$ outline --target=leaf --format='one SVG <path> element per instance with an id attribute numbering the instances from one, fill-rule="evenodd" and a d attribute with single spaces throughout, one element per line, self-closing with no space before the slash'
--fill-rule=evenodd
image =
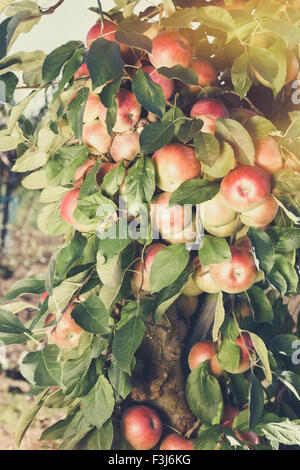
<path id="1" fill-rule="evenodd" d="M 196 73 L 193 69 L 179 65 L 176 65 L 176 66 L 168 68 L 169 67 L 161 67 L 157 70 L 159 74 L 164 76 L 169 79 L 175 79 L 180 81 L 187 85 L 193 85 L 198 86 L 199 84 L 199 79 Z"/>
<path id="2" fill-rule="evenodd" d="M 293 23 L 282 18 L 280 20 L 270 17 L 266 17 L 262 19 L 262 26 L 265 31 L 269 31 L 278 35 L 278 37 L 283 39 L 289 43 L 289 46 L 292 50 L 300 41 L 300 33 L 297 25 Z"/>
<path id="3" fill-rule="evenodd" d="M 144 51 L 148 52 L 150 55 L 152 51 L 152 41 L 145 35 L 140 33 L 133 30 L 127 31 L 120 29 L 118 29 L 115 34 L 115 40 L 122 44 Z"/>
<path id="4" fill-rule="evenodd" d="M 15 282 L 2 299 L 2 302 L 6 302 L 14 299 L 20 295 L 25 294 L 43 294 L 45 291 L 45 281 L 46 277 L 44 273 L 36 275 L 30 276 Z"/>
<path id="5" fill-rule="evenodd" d="M 210 167 L 202 162 L 201 166 L 204 173 L 215 178 L 222 178 L 228 174 L 235 166 L 236 162 L 234 152 L 232 147 L 226 142 L 221 142 L 220 153 L 216 162 Z"/>
<path id="6" fill-rule="evenodd" d="M 202 132 L 195 137 L 194 141 L 194 145 L 196 153 L 197 158 L 202 162 L 210 167 L 212 167 L 218 159 L 220 152 L 220 146 L 219 142 L 216 137 L 208 133 Z"/>
<path id="7" fill-rule="evenodd" d="M 225 311 L 223 303 L 223 294 L 221 291 L 218 295 L 215 312 L 213 328 L 212 333 L 212 337 L 214 343 L 218 340 L 219 331 L 224 322 L 225 318 Z"/>
<path id="8" fill-rule="evenodd" d="M 191 410 L 194 414 L 203 424 L 212 425 L 219 424 L 222 415 L 223 407 L 223 400 L 221 390 L 218 381 L 208 373 L 208 361 L 206 361 L 192 371 L 188 377 L 186 390 L 188 403 Z"/>
<path id="9" fill-rule="evenodd" d="M 115 98 L 120 89 L 120 88 L 122 81 L 123 75 L 120 75 L 103 87 L 103 88 L 100 94 L 100 100 L 103 105 L 107 108 L 109 108 L 113 107 Z"/>
<path id="10" fill-rule="evenodd" d="M 91 354 L 89 348 L 78 358 L 65 361 L 62 365 L 62 380 L 64 395 L 68 395 L 73 398 L 80 397 L 86 395 L 97 380 L 95 376 L 96 376 L 94 369 L 94 367 L 90 367 L 92 360 Z"/>
<path id="11" fill-rule="evenodd" d="M 55 345 L 47 345 L 42 350 L 28 353 L 26 355 L 23 359 L 20 365 L 20 372 L 30 383 L 41 387 L 56 386 L 60 386 L 61 380 L 61 364 L 59 361 L 60 349 Z"/>
<path id="12" fill-rule="evenodd" d="M 202 266 L 208 266 L 211 264 L 219 264 L 228 261 L 232 258 L 230 249 L 228 244 L 225 238 L 221 238 L 208 235 L 204 235 L 204 242 L 203 246 L 199 251 L 199 258 Z"/>
<path id="13" fill-rule="evenodd" d="M 37 90 L 32 92 L 17 104 L 17 105 L 13 106 L 12 110 L 9 117 L 7 124 L 7 134 L 11 134 L 17 122 L 23 113 L 27 106 L 37 94 L 38 94 L 40 90 Z"/>
<path id="14" fill-rule="evenodd" d="M 291 357 L 294 354 L 295 350 L 295 346 L 298 347 L 298 340 L 297 336 L 290 334 L 279 334 L 271 339 L 269 347 L 271 351 L 275 354 L 279 354 L 285 356 Z"/>
<path id="15" fill-rule="evenodd" d="M 255 154 L 255 150 L 254 145 L 250 136 L 243 126 L 235 120 L 229 119 L 217 119 L 216 126 L 216 135 L 221 137 L 233 147 L 236 153 L 236 159 L 241 163 L 249 165 L 253 165 L 254 161 Z"/>
<path id="16" fill-rule="evenodd" d="M 220 364 L 223 369 L 229 372 L 235 371 L 238 367 L 240 362 L 240 349 L 238 345 L 235 341 L 224 338 L 221 344 L 220 349 L 217 355 Z"/>
<path id="17" fill-rule="evenodd" d="M 111 364 L 108 370 L 108 375 L 110 382 L 114 389 L 116 394 L 116 399 L 118 400 L 120 396 L 124 399 L 128 396 L 131 390 L 131 385 L 130 376 L 126 372 L 122 371 L 116 362 L 115 358 L 112 358 Z"/>
<path id="18" fill-rule="evenodd" d="M 267 86 L 273 88 L 275 80 L 278 74 L 279 69 L 276 57 L 267 49 L 259 47 L 251 47 L 249 55 L 249 59 L 250 63 L 259 76 L 261 81 Z"/>
<path id="19" fill-rule="evenodd" d="M 298 401 L 299 399 L 300 401 L 300 376 L 295 373 L 291 371 L 280 371 L 275 374 L 279 381 L 280 381 L 294 394 Z"/>
<path id="20" fill-rule="evenodd" d="M 146 329 L 143 319 L 138 314 L 138 308 L 136 304 L 132 304 L 128 308 L 132 305 L 135 311 L 135 315 L 129 319 L 129 320 L 118 326 L 114 339 L 112 349 L 113 356 L 115 359 L 116 363 L 120 369 L 130 375 L 131 375 L 134 355 L 142 340 Z"/>
<path id="21" fill-rule="evenodd" d="M 73 55 L 76 50 L 82 46 L 82 41 L 70 41 L 65 44 L 53 50 L 46 58 L 43 65 L 42 72 L 42 76 L 44 83 L 48 83 L 53 81 L 59 74 L 63 66 Z"/>
<path id="22" fill-rule="evenodd" d="M 2 81 L 3 89 L 3 93 L 1 90 L 0 97 L 0 102 L 5 102 L 9 103 L 12 101 L 15 89 L 18 83 L 18 78 L 14 73 L 10 72 L 6 74 L 0 75 L 0 85 Z"/>
<path id="23" fill-rule="evenodd" d="M 272 441 L 278 442 L 285 445 L 300 445 L 300 420 L 291 421 L 287 419 L 282 419 L 280 422 L 260 423 L 256 428 L 263 436 Z"/>
<path id="24" fill-rule="evenodd" d="M 118 191 L 123 181 L 125 176 L 125 172 L 124 163 L 121 161 L 109 172 L 104 176 L 103 181 L 101 185 L 101 188 L 104 194 L 111 197 L 112 196 Z"/>
<path id="25" fill-rule="evenodd" d="M 79 90 L 68 106 L 67 111 L 67 119 L 71 126 L 73 131 L 76 138 L 78 138 L 80 143 L 82 143 L 82 137 L 83 117 L 87 99 L 89 94 L 89 89 L 86 87 Z"/>
<path id="26" fill-rule="evenodd" d="M 25 410 L 22 414 L 17 426 L 16 433 L 15 431 L 16 447 L 20 447 L 25 434 L 28 429 L 34 420 L 36 416 L 44 404 L 44 400 L 48 392 L 48 389 L 41 392 L 35 399 L 34 403 L 30 407 L 30 408 Z"/>
<path id="27" fill-rule="evenodd" d="M 186 28 L 190 27 L 191 22 L 193 22 L 197 17 L 197 8 L 193 7 L 189 8 L 184 8 L 178 11 L 166 18 L 162 18 L 162 24 L 167 28 L 176 28 L 174 29 Z"/>
<path id="28" fill-rule="evenodd" d="M 248 131 L 254 141 L 255 140 L 264 139 L 268 137 L 271 132 L 276 132 L 277 130 L 273 123 L 267 119 L 261 116 L 254 116 L 247 120 L 245 124 L 246 131 L 247 130 Z"/>
<path id="29" fill-rule="evenodd" d="M 81 145 L 77 146 L 64 147 L 60 148 L 56 154 L 48 161 L 46 168 L 46 172 L 48 181 L 51 186 L 63 185 L 68 183 L 72 179 L 77 168 L 81 166 L 84 162 L 85 163 L 88 157 L 88 150 L 86 146 Z"/>
<path id="30" fill-rule="evenodd" d="M 125 64 L 120 55 L 120 46 L 116 43 L 112 41 L 109 41 L 103 38 L 99 38 L 94 41 L 91 46 L 89 52 L 87 59 L 87 66 L 90 73 L 94 89 L 103 85 L 119 76 L 122 72 Z"/>
<path id="31" fill-rule="evenodd" d="M 224 8 L 220 7 L 212 6 L 206 6 L 198 9 L 198 17 L 199 21 L 208 26 L 214 29 L 220 30 L 225 32 L 229 32 L 235 28 L 235 24 L 233 19 L 229 12 L 227 12 Z"/>
<path id="32" fill-rule="evenodd" d="M 264 232 L 256 228 L 251 227 L 247 234 L 250 239 L 253 251 L 254 251 L 255 257 L 258 264 L 258 268 L 262 271 L 267 275 L 271 272 L 275 262 L 275 250 L 272 244 L 270 237 Z"/>
<path id="33" fill-rule="evenodd" d="M 12 172 L 25 172 L 34 170 L 41 167 L 45 165 L 48 159 L 47 154 L 36 149 L 29 148 L 22 156 L 17 159 L 16 162 L 12 168 Z"/>
<path id="34" fill-rule="evenodd" d="M 178 133 L 178 139 L 184 144 L 186 144 L 191 141 L 195 138 L 197 137 L 203 126 L 203 121 L 200 119 L 193 119 L 188 121 L 187 121 L 180 126 Z"/>
<path id="35" fill-rule="evenodd" d="M 170 286 L 177 279 L 187 266 L 189 259 L 189 253 L 186 248 L 185 244 L 175 244 L 164 248 L 157 253 L 151 266 L 150 275 L 151 292 L 159 292 L 165 287 Z"/>
<path id="36" fill-rule="evenodd" d="M 107 420 L 101 428 L 102 429 L 94 429 L 89 435 L 87 439 L 87 443 L 86 444 L 87 450 L 110 450 L 112 445 L 114 432 L 112 421 L 111 419 Z"/>
<path id="37" fill-rule="evenodd" d="M 254 374 L 250 375 L 249 399 L 249 427 L 254 428 L 260 421 L 263 413 L 264 407 L 264 394 L 263 389 L 260 382 Z"/>
<path id="38" fill-rule="evenodd" d="M 224 429 L 222 426 L 217 426 L 209 427 L 202 425 L 199 430 L 198 437 L 194 441 L 194 450 L 215 450 L 218 446 L 218 445 L 221 440 Z"/>
<path id="39" fill-rule="evenodd" d="M 66 63 L 62 71 L 62 76 L 61 80 L 60 80 L 56 91 L 53 97 L 53 101 L 51 102 L 54 102 L 64 89 L 68 82 L 70 82 L 73 77 L 75 73 L 81 65 L 83 60 L 84 52 L 85 52 L 83 48 L 80 49 L 75 51 L 73 55 Z"/>
<path id="40" fill-rule="evenodd" d="M 78 325 L 79 325 L 86 331 L 96 334 L 104 335 L 110 333 L 109 322 L 109 317 L 105 307 L 101 301 L 97 296 L 90 296 L 86 301 L 79 304 L 74 308 L 71 314 L 72 317 Z"/>
<path id="41" fill-rule="evenodd" d="M 100 429 L 103 425 L 111 416 L 114 408 L 115 402 L 114 397 L 113 390 L 110 384 L 104 375 L 100 375 L 96 384 L 86 396 L 82 402 L 82 406 L 83 414 L 88 422 Z"/>
<path id="42" fill-rule="evenodd" d="M 150 124 L 144 128 L 140 135 L 140 146 L 142 154 L 147 154 L 152 153 L 169 144 L 172 140 L 174 136 L 175 130 L 174 124 L 169 122 L 157 122 Z"/>
<path id="43" fill-rule="evenodd" d="M 278 274 L 283 277 L 286 284 L 286 292 L 281 295 L 290 294 L 297 294 L 298 279 L 298 275 L 292 263 L 283 255 L 277 254 L 275 257 L 275 262 L 274 267 L 269 274 L 267 278 L 270 283 L 275 285 L 281 293 L 281 290 L 276 281 Z"/>
<path id="44" fill-rule="evenodd" d="M 141 70 L 138 70 L 135 74 L 133 79 L 132 86 L 132 90 L 137 100 L 145 109 L 154 114 L 160 117 L 162 117 L 165 111 L 165 106 L 166 106 L 164 94 L 161 86 L 155 83 L 154 82 L 149 75 Z"/>
<path id="45" fill-rule="evenodd" d="M 251 332 L 249 332 L 252 341 L 255 349 L 261 361 L 263 366 L 263 370 L 267 380 L 271 383 L 272 381 L 272 375 L 269 362 L 268 356 L 268 352 L 264 342 L 263 341 L 260 337 L 255 334 Z"/>
<path id="46" fill-rule="evenodd" d="M 273 311 L 272 306 L 268 298 L 262 289 L 256 285 L 254 285 L 246 292 L 250 299 L 250 305 L 254 314 L 254 318 L 256 322 L 261 323 L 272 323 L 273 319 Z"/>
<path id="47" fill-rule="evenodd" d="M 177 189 L 172 193 L 169 203 L 170 206 L 177 205 L 193 204 L 197 205 L 212 199 L 219 191 L 219 185 L 204 179 L 192 179 L 185 182 Z"/>
<path id="48" fill-rule="evenodd" d="M 138 205 L 150 202 L 154 193 L 155 189 L 155 171 L 154 166 L 150 158 L 146 157 L 142 157 L 137 159 L 137 160 L 129 170 L 127 175 L 125 178 L 126 187 L 125 191 L 125 195 L 127 199 L 127 204 L 129 208 L 134 205 Z"/>
<path id="49" fill-rule="evenodd" d="M 27 331 L 25 327 L 21 321 L 20 322 L 19 318 L 9 311 L 4 310 L 0 308 L 0 332 L 2 333 L 13 334 L 18 334 L 16 335 L 22 334 Z"/>
<path id="50" fill-rule="evenodd" d="M 82 236 L 80 232 L 76 232 L 75 236 L 71 241 L 69 245 L 61 249 L 56 262 L 56 273 L 58 277 L 62 277 L 74 264 L 75 262 L 79 260 L 82 255 L 87 242 L 86 238 Z"/>
<path id="51" fill-rule="evenodd" d="M 276 198 L 274 195 L 276 201 L 279 206 L 290 219 L 296 224 L 300 224 L 300 210 L 298 206 L 295 201 L 288 196 L 284 194 L 276 194 Z"/>
<path id="52" fill-rule="evenodd" d="M 248 73 L 249 61 L 247 54 L 243 54 L 237 58 L 234 62 L 231 71 L 231 79 L 235 90 L 242 99 L 247 94 L 250 89 L 252 85 L 252 80 Z"/>

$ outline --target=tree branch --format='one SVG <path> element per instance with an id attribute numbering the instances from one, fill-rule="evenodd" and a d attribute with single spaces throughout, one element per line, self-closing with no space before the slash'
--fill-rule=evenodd
<path id="1" fill-rule="evenodd" d="M 56 4 L 49 8 L 45 10 L 41 10 L 40 8 L 40 14 L 38 15 L 30 16 L 24 19 L 22 22 L 27 22 L 45 15 L 53 14 L 56 10 L 57 8 L 63 4 L 64 0 L 59 0 Z"/>

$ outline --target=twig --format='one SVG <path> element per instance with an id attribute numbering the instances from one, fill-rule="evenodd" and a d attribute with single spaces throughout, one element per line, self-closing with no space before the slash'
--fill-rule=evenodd
<path id="1" fill-rule="evenodd" d="M 49 8 L 45 10 L 44 11 L 40 9 L 40 14 L 31 16 L 25 18 L 22 22 L 27 22 L 35 19 L 45 15 L 53 14 L 58 7 L 65 1 L 63 0 L 59 0 L 56 4 Z"/>

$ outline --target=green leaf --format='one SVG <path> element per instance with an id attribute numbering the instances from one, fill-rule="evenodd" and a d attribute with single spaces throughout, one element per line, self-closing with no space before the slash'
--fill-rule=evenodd
<path id="1" fill-rule="evenodd" d="M 276 194 L 276 197 L 274 196 L 279 206 L 290 219 L 296 224 L 300 224 L 300 211 L 299 207 L 295 201 L 289 196 L 285 194 Z"/>
<path id="2" fill-rule="evenodd" d="M 174 29 L 186 28 L 190 27 L 191 22 L 193 22 L 197 17 L 197 8 L 193 7 L 189 8 L 184 8 L 176 12 L 170 16 L 162 19 L 162 24 L 167 28 L 176 28 Z"/>
<path id="3" fill-rule="evenodd" d="M 181 124 L 178 133 L 178 139 L 184 144 L 186 144 L 191 141 L 195 138 L 197 137 L 203 126 L 203 121 L 200 119 L 192 119 Z"/>
<path id="4" fill-rule="evenodd" d="M 267 49 L 259 47 L 252 47 L 249 54 L 249 59 L 250 63 L 254 69 L 259 75 L 260 79 L 266 86 L 270 86 L 272 88 L 277 77 L 279 70 L 277 59 L 272 52 Z"/>
<path id="5" fill-rule="evenodd" d="M 253 165 L 254 161 L 255 154 L 255 150 L 254 145 L 251 138 L 249 134 L 242 125 L 238 122 L 234 120 L 230 119 L 217 119 L 216 135 L 222 138 L 233 147 L 236 153 L 236 157 L 239 162 L 244 164 Z"/>
<path id="6" fill-rule="evenodd" d="M 186 120 L 186 117 L 182 111 L 178 106 L 174 105 L 165 113 L 162 119 L 162 122 L 169 122 L 174 124 L 175 130 L 175 134 L 178 134 L 180 128 L 182 124 L 182 122 Z M 197 121 L 200 122 L 199 118 Z M 194 121 L 189 121 L 192 122 Z"/>
<path id="7" fill-rule="evenodd" d="M 208 361 L 205 361 L 191 372 L 187 380 L 187 386 L 186 390 L 189 406 L 194 414 L 203 424 L 212 425 L 219 425 L 223 410 L 223 400 L 221 390 L 218 381 L 208 373 Z"/>
<path id="8" fill-rule="evenodd" d="M 150 276 L 151 292 L 159 292 L 165 287 L 170 286 L 177 279 L 187 266 L 189 259 L 189 253 L 186 248 L 185 244 L 175 244 L 164 248 L 157 253 L 152 264 L 150 272 Z"/>
<path id="9" fill-rule="evenodd" d="M 214 318 L 214 322 L 213 326 L 212 335 L 213 342 L 216 342 L 218 339 L 219 332 L 224 322 L 225 318 L 225 311 L 223 301 L 223 294 L 221 291 L 218 295 L 215 312 Z"/>
<path id="10" fill-rule="evenodd" d="M 199 251 L 199 258 L 202 266 L 208 266 L 211 264 L 219 264 L 228 261 L 232 258 L 229 246 L 225 238 L 221 238 L 208 235 L 204 235 L 204 242 L 203 246 Z"/>
<path id="11" fill-rule="evenodd" d="M 185 182 L 177 189 L 172 193 L 169 204 L 170 206 L 177 205 L 193 204 L 197 205 L 212 199 L 219 191 L 219 185 L 204 179 L 192 179 Z"/>
<path id="12" fill-rule="evenodd" d="M 69 245 L 61 249 L 58 257 L 56 263 L 56 272 L 57 276 L 62 277 L 74 264 L 81 257 L 87 242 L 86 238 L 82 236 L 80 232 L 76 232 L 75 236 L 71 241 Z"/>
<path id="13" fill-rule="evenodd" d="M 100 375 L 96 384 L 82 401 L 82 408 L 84 417 L 86 418 L 88 422 L 100 429 L 104 424 L 112 415 L 115 403 L 113 390 L 110 384 L 104 375 Z"/>
<path id="14" fill-rule="evenodd" d="M 100 98 L 101 102 L 106 108 L 110 108 L 112 107 L 114 103 L 114 99 L 119 91 L 122 81 L 122 75 L 120 75 L 106 85 L 105 85 L 100 94 Z"/>
<path id="15" fill-rule="evenodd" d="M 82 46 L 82 41 L 70 41 L 65 44 L 53 50 L 46 58 L 43 65 L 42 72 L 42 77 L 44 82 L 47 83 L 52 82 L 59 74 L 64 64 L 73 56 L 74 52 Z"/>
<path id="16" fill-rule="evenodd" d="M 125 175 L 125 170 L 124 163 L 125 162 L 121 161 L 113 169 L 104 176 L 103 181 L 101 185 L 101 188 L 104 194 L 110 197 L 114 195 L 119 189 L 124 179 Z"/>
<path id="17" fill-rule="evenodd" d="M 240 349 L 238 345 L 235 341 L 224 338 L 221 344 L 220 350 L 217 355 L 219 361 L 222 368 L 227 371 L 230 372 L 234 371 L 238 368 L 240 360 Z"/>
<path id="18" fill-rule="evenodd" d="M 45 281 L 46 277 L 44 273 L 36 275 L 30 276 L 15 282 L 2 299 L 3 304 L 4 303 L 10 300 L 12 300 L 19 296 L 23 294 L 42 294 L 45 290 Z"/>
<path id="19" fill-rule="evenodd" d="M 46 172 L 48 181 L 51 186 L 63 185 L 68 183 L 72 179 L 77 168 L 81 166 L 84 162 L 85 163 L 88 157 L 88 147 L 82 145 L 76 146 L 64 147 L 60 148 L 56 154 L 48 161 L 46 168 Z"/>
<path id="20" fill-rule="evenodd" d="M 252 80 L 249 75 L 248 69 L 249 65 L 249 60 L 247 54 L 243 54 L 235 60 L 232 67 L 231 72 L 231 79 L 235 90 L 242 99 L 250 89 L 252 84 Z"/>
<path id="21" fill-rule="evenodd" d="M 115 34 L 115 39 L 119 42 L 133 48 L 145 51 L 151 54 L 152 50 L 152 41 L 145 35 L 140 33 L 133 30 L 127 31 L 119 29 L 118 29 Z"/>
<path id="22" fill-rule="evenodd" d="M 235 24 L 233 19 L 229 12 L 225 10 L 225 9 L 221 7 L 211 6 L 206 6 L 198 9 L 198 17 L 199 21 L 208 26 L 214 29 L 220 30 L 225 32 L 229 32 L 235 28 Z"/>
<path id="23" fill-rule="evenodd" d="M 61 362 L 59 361 L 60 351 L 56 345 L 47 345 L 42 350 L 28 353 L 24 357 L 20 366 L 20 372 L 30 383 L 41 387 L 60 386 L 61 382 Z"/>
<path id="24" fill-rule="evenodd" d="M 14 94 L 15 89 L 18 83 L 18 78 L 14 73 L 10 72 L 7 73 L 2 75 L 0 75 L 0 83 L 1 87 L 0 98 L 0 102 L 5 102 L 9 103 L 12 101 Z"/>
<path id="25" fill-rule="evenodd" d="M 291 371 L 280 371 L 275 374 L 279 381 L 280 381 L 294 394 L 298 401 L 299 399 L 300 401 L 300 379 L 299 375 Z"/>
<path id="26" fill-rule="evenodd" d="M 175 131 L 175 127 L 173 123 L 169 122 L 158 122 L 150 124 L 144 128 L 140 135 L 140 143 L 141 153 L 146 154 L 152 153 L 169 144 L 172 140 L 174 136 Z"/>
<path id="27" fill-rule="evenodd" d="M 154 114 L 160 117 L 162 117 L 165 111 L 165 106 L 166 106 L 164 94 L 161 86 L 153 82 L 153 81 L 149 75 L 141 70 L 138 70 L 135 74 L 133 79 L 132 86 L 132 90 L 137 100 L 145 109 Z"/>
<path id="28" fill-rule="evenodd" d="M 41 392 L 35 399 L 33 404 L 27 409 L 22 413 L 21 417 L 18 422 L 15 434 L 16 443 L 17 447 L 20 447 L 22 441 L 27 430 L 30 426 L 34 420 L 36 416 L 42 407 L 44 403 L 45 398 L 48 392 L 48 389 Z"/>
<path id="29" fill-rule="evenodd" d="M 211 168 L 215 164 L 219 157 L 220 153 L 220 145 L 218 139 L 214 136 L 208 133 L 201 132 L 195 137 L 194 141 L 194 145 L 196 153 L 197 158 L 202 162 Z"/>
<path id="30" fill-rule="evenodd" d="M 249 427 L 252 428 L 256 426 L 260 421 L 263 413 L 264 407 L 264 394 L 263 389 L 260 382 L 254 374 L 251 374 L 250 378 L 249 399 Z"/>
<path id="31" fill-rule="evenodd" d="M 120 55 L 120 46 L 116 43 L 112 41 L 109 41 L 103 38 L 99 38 L 94 41 L 91 46 L 89 52 L 87 59 L 87 66 L 90 73 L 94 89 L 103 85 L 119 76 L 122 72 L 125 64 Z"/>
<path id="32" fill-rule="evenodd" d="M 80 49 L 75 51 L 73 55 L 66 63 L 62 71 L 62 77 L 58 85 L 58 87 L 53 97 L 53 102 L 52 100 L 53 103 L 64 89 L 68 82 L 70 82 L 73 77 L 75 73 L 81 65 L 83 60 L 84 52 L 85 52 L 83 48 Z"/>
<path id="33" fill-rule="evenodd" d="M 130 375 L 125 372 L 121 370 L 114 358 L 112 358 L 111 364 L 108 370 L 108 375 L 110 382 L 114 389 L 116 394 L 116 399 L 118 400 L 120 396 L 124 399 L 128 396 L 131 390 L 131 386 Z"/>
<path id="34" fill-rule="evenodd" d="M 105 307 L 101 301 L 97 296 L 90 296 L 86 301 L 79 304 L 74 308 L 71 315 L 75 322 L 79 325 L 86 331 L 97 334 L 104 335 L 110 333 L 109 322 L 109 317 Z"/>
<path id="35" fill-rule="evenodd" d="M 0 333 L 13 334 L 18 334 L 16 335 L 22 334 L 27 331 L 25 327 L 18 317 L 9 311 L 4 310 L 0 308 Z"/>
<path id="36" fill-rule="evenodd" d="M 279 422 L 264 423 L 257 425 L 256 430 L 262 435 L 269 440 L 275 442 L 273 441 L 286 445 L 300 445 L 300 420 L 291 421 L 287 419 L 283 419 Z"/>
<path id="37" fill-rule="evenodd" d="M 289 43 L 289 46 L 292 50 L 300 41 L 300 32 L 297 25 L 292 23 L 291 21 L 286 20 L 282 18 L 280 20 L 276 18 L 277 19 L 270 17 L 266 17 L 262 19 L 262 26 L 265 31 L 268 31 L 276 34 L 279 38 L 283 39 Z"/>
<path id="38" fill-rule="evenodd" d="M 275 262 L 275 250 L 273 246 L 270 238 L 267 233 L 263 232 L 263 231 L 253 227 L 251 227 L 247 234 L 250 239 L 251 243 L 259 269 L 267 275 L 271 272 Z"/>
<path id="39" fill-rule="evenodd" d="M 110 450 L 112 445 L 114 432 L 112 421 L 111 419 L 107 420 L 100 429 L 94 429 L 89 435 L 87 439 L 86 446 L 87 450 Z"/>
<path id="40" fill-rule="evenodd" d="M 88 348 L 79 358 L 68 360 L 62 363 L 62 383 L 64 387 L 64 395 L 71 395 L 72 398 L 80 397 L 86 395 L 94 384 L 96 380 L 94 368 L 90 368 L 92 360 L 91 354 Z M 88 373 L 92 370 L 94 374 Z"/>
<path id="41" fill-rule="evenodd" d="M 67 119 L 71 126 L 73 131 L 76 138 L 78 138 L 80 143 L 82 143 L 82 137 L 83 117 L 87 99 L 89 94 L 89 89 L 85 87 L 81 89 L 77 92 L 75 97 L 68 106 L 67 111 Z"/>
<path id="42" fill-rule="evenodd" d="M 228 174 L 235 166 L 236 162 L 235 159 L 235 155 L 232 147 L 226 142 L 221 142 L 220 154 L 216 162 L 210 167 L 202 162 L 201 166 L 204 173 L 215 178 L 222 178 Z"/>
<path id="43" fill-rule="evenodd" d="M 215 450 L 221 440 L 223 432 L 224 432 L 224 428 L 220 426 L 209 427 L 202 425 L 200 428 L 198 436 L 194 441 L 194 450 Z"/>
<path id="44" fill-rule="evenodd" d="M 248 121 L 244 124 L 246 129 L 254 140 L 264 139 L 268 137 L 271 131 L 272 132 L 276 132 L 277 130 L 273 123 L 267 119 L 261 116 L 254 116 L 247 120 Z"/>
<path id="45" fill-rule="evenodd" d="M 134 205 L 138 205 L 150 202 L 154 193 L 155 189 L 155 171 L 154 166 L 150 158 L 146 157 L 141 157 L 131 166 L 125 179 L 126 187 L 125 191 L 125 195 L 127 199 L 127 204 L 129 208 Z"/>
<path id="46" fill-rule="evenodd" d="M 271 285 L 272 285 L 283 295 L 288 294 L 288 295 L 297 293 L 298 279 L 298 275 L 292 263 L 283 255 L 277 254 L 275 257 L 275 262 L 272 271 L 268 274 L 267 278 Z"/>
<path id="47" fill-rule="evenodd" d="M 255 321 L 259 323 L 272 323 L 273 319 L 273 311 L 272 306 L 268 298 L 265 293 L 261 288 L 254 284 L 247 292 L 250 300 L 250 305 L 253 311 Z"/>
<path id="48" fill-rule="evenodd" d="M 265 375 L 267 380 L 271 383 L 272 381 L 272 375 L 269 362 L 268 356 L 268 352 L 265 344 L 261 338 L 255 334 L 251 332 L 249 332 L 252 341 L 255 349 L 262 363 L 263 369 Z"/>
<path id="49" fill-rule="evenodd" d="M 180 65 L 176 65 L 176 66 L 170 68 L 166 67 L 160 67 L 158 70 L 159 73 L 169 79 L 175 79 L 180 81 L 188 85 L 199 85 L 199 79 L 196 73 L 193 69 L 184 67 Z"/>
<path id="50" fill-rule="evenodd" d="M 279 334 L 271 339 L 269 347 L 271 351 L 275 354 L 278 354 L 291 357 L 294 354 L 295 350 L 295 345 L 297 345 L 298 337 L 294 335 L 290 334 Z"/>

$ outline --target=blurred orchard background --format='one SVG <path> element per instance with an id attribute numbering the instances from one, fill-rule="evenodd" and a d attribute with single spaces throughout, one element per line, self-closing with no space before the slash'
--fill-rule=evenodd
<path id="1" fill-rule="evenodd" d="M 60 242 L 59 238 L 46 236 L 37 229 L 36 221 L 40 206 L 38 192 L 27 190 L 21 186 L 19 175 L 9 172 L 15 157 L 14 152 L 0 152 L 0 300 L 13 283 L 21 278 L 45 271 L 51 255 Z M 11 54 L 21 50 L 30 52 L 39 49 L 47 53 L 70 40 L 85 40 L 87 32 L 95 22 L 97 17 L 89 8 L 98 6 L 96 0 L 66 0 L 53 14 L 42 17 L 40 22 L 33 28 L 29 34 L 21 34 L 10 50 Z M 32 400 L 27 394 L 30 388 L 18 371 L 18 363 L 25 351 L 25 345 L 14 345 L 0 349 L 0 450 L 11 450 L 16 449 L 14 431 L 21 412 L 30 407 Z M 38 441 L 41 431 L 59 419 L 58 413 L 47 409 L 38 419 L 26 435 L 21 447 L 22 450 L 54 449 L 54 444 L 48 441 L 44 442 Z M 26 109 L 25 116 L 36 122 L 40 119 L 47 104 L 47 94 L 40 94 Z M 6 126 L 7 110 L 4 105 L 0 103 L 0 130 Z M 40 8 L 46 9 L 55 4 L 53 0 L 39 0 Z M 39 302 L 39 296 L 24 296 L 23 299 L 36 306 Z M 113 0 L 102 0 L 102 7 L 105 12 L 114 6 Z M 15 95 L 16 102 L 21 100 L 29 91 L 21 89 Z M 141 9 L 156 2 L 147 0 L 140 4 Z M 27 310 L 23 314 L 25 319 L 30 319 L 31 312 Z M 6 18 L 0 16 L 0 23 Z"/>

